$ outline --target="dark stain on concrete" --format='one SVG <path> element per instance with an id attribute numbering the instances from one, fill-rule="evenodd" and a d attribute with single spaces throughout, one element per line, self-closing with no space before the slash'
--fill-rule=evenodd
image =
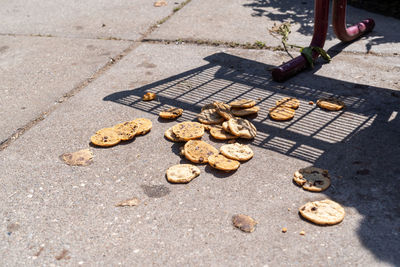
<path id="1" fill-rule="evenodd" d="M 160 198 L 165 196 L 169 194 L 170 193 L 170 189 L 167 187 L 163 185 L 151 185 L 153 186 L 145 185 L 141 185 L 141 187 L 146 195 L 149 197 L 154 198 Z"/>
<path id="2" fill-rule="evenodd" d="M 154 64 L 146 61 L 143 61 L 141 64 L 137 65 L 138 67 L 151 68 L 155 68 L 158 66 Z"/>
<path id="3" fill-rule="evenodd" d="M 14 232 L 18 230 L 20 227 L 20 225 L 17 221 L 16 223 L 12 223 L 7 225 L 7 232 L 10 233 L 9 235 Z"/>
<path id="4" fill-rule="evenodd" d="M 2 53 L 9 49 L 9 46 L 1 46 L 0 49 L 0 53 Z"/>
<path id="5" fill-rule="evenodd" d="M 92 45 L 87 45 L 86 48 L 90 50 L 95 50 L 96 48 L 96 46 Z"/>
<path id="6" fill-rule="evenodd" d="M 82 30 L 85 28 L 81 26 L 75 26 L 75 29 L 78 30 Z"/>

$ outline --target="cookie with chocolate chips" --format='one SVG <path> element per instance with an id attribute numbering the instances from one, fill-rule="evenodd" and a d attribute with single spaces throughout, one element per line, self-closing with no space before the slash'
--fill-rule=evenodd
<path id="1" fill-rule="evenodd" d="M 170 167 L 166 172 L 167 180 L 172 183 L 188 183 L 198 176 L 200 175 L 200 170 L 197 166 L 190 164 L 180 164 Z"/>
<path id="2" fill-rule="evenodd" d="M 330 98 L 322 98 L 317 100 L 317 104 L 320 108 L 332 111 L 337 111 L 343 109 L 345 106 L 344 102 L 332 97 Z"/>
<path id="3" fill-rule="evenodd" d="M 295 172 L 294 177 L 293 179 L 296 184 L 302 187 L 306 190 L 316 192 L 320 192 L 325 190 L 329 187 L 331 183 L 328 171 L 320 168 L 312 167 L 307 167 L 299 170 Z"/>
<path id="4" fill-rule="evenodd" d="M 200 140 L 189 140 L 184 146 L 184 156 L 189 160 L 195 163 L 207 163 L 208 159 L 211 155 L 215 155 L 219 153 L 218 149 L 217 149 L 210 144 Z"/>
<path id="5" fill-rule="evenodd" d="M 299 210 L 301 216 L 310 221 L 316 224 L 321 225 L 332 225 L 337 224 L 343 221 L 345 215 L 345 211 L 343 207 L 339 204 L 329 199 L 324 200 L 320 201 L 309 202 L 302 206 Z"/>
<path id="6" fill-rule="evenodd" d="M 234 117 L 234 116 L 231 112 L 231 106 L 225 103 L 217 101 L 216 100 L 213 104 L 215 105 L 216 109 L 220 116 L 221 116 L 226 120 L 228 120 Z"/>
<path id="7" fill-rule="evenodd" d="M 177 138 L 187 141 L 190 140 L 200 138 L 203 136 L 204 132 L 204 128 L 202 124 L 197 122 L 186 121 L 177 124 L 172 127 L 172 131 L 173 131 Z"/>
<path id="8" fill-rule="evenodd" d="M 182 115 L 183 113 L 183 109 L 179 108 L 173 107 L 160 112 L 158 116 L 164 119 L 174 119 Z"/>
<path id="9" fill-rule="evenodd" d="M 215 108 L 210 108 L 208 109 L 202 110 L 200 114 L 198 114 L 197 118 L 201 123 L 206 124 L 217 124 L 222 123 L 225 119 L 219 114 Z"/>
<path id="10" fill-rule="evenodd" d="M 113 146 L 119 143 L 121 140 L 120 136 L 115 131 L 113 128 L 103 128 L 95 133 L 90 139 L 92 143 L 93 144 L 97 146 L 104 147 L 108 147 Z"/>
<path id="11" fill-rule="evenodd" d="M 230 159 L 220 154 L 215 154 L 208 157 L 208 161 L 210 166 L 216 169 L 228 172 L 231 171 L 237 170 L 240 166 L 240 162 L 236 160 Z"/>

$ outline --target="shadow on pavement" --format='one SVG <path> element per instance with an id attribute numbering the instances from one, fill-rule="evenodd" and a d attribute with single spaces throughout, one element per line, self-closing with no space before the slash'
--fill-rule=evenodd
<path id="1" fill-rule="evenodd" d="M 315 75 L 311 76 L 307 71 L 283 84 L 273 82 L 269 70 L 274 66 L 223 53 L 218 53 L 205 58 L 209 63 L 199 67 L 141 87 L 114 93 L 104 98 L 105 101 L 111 101 L 156 115 L 168 106 L 178 106 L 185 110 L 184 115 L 178 121 L 194 120 L 203 105 L 217 100 L 227 102 L 242 98 L 256 99 L 261 111 L 252 121 L 258 130 L 258 134 L 251 144 L 260 148 L 271 150 L 305 161 L 312 165 L 330 170 L 333 178 L 331 187 L 324 193 L 330 198 L 348 207 L 354 207 L 364 218 L 358 230 L 359 237 L 363 245 L 371 251 L 379 259 L 396 264 L 400 264 L 400 255 L 398 251 L 400 244 L 400 116 L 400 96 L 398 91 L 353 83 Z M 285 96 L 296 97 L 301 103 L 294 119 L 286 122 L 272 121 L 268 116 L 268 109 L 275 105 L 275 101 Z M 346 103 L 346 109 L 338 112 L 330 112 L 322 110 L 315 105 L 310 105 L 309 101 L 315 101 L 320 98 L 330 96 L 338 97 Z M 142 95 L 148 91 L 155 92 L 160 100 L 147 102 L 141 100 Z"/>
<path id="2" fill-rule="evenodd" d="M 302 0 L 298 1 L 284 0 L 251 0 L 242 6 L 253 9 L 252 16 L 259 17 L 267 17 L 273 21 L 277 21 L 281 23 L 288 21 L 299 26 L 298 32 L 303 35 L 309 36 L 313 36 L 314 20 L 314 0 Z M 370 51 L 373 46 L 386 43 L 398 43 L 400 40 L 400 23 L 394 19 L 389 18 L 393 21 L 389 27 L 382 26 L 384 20 L 380 19 L 375 19 L 377 25 L 373 31 L 362 37 L 359 39 L 367 39 L 366 50 Z M 356 10 L 348 6 L 346 20 L 348 26 L 354 25 L 367 17 L 360 17 L 360 13 L 365 13 L 364 11 L 358 12 L 351 12 Z M 327 40 L 333 40 L 337 38 L 333 32 L 331 23 L 332 7 L 330 7 L 330 24 L 327 35 Z M 388 22 L 383 25 L 389 26 Z M 289 43 L 291 43 L 290 36 L 289 37 Z"/>

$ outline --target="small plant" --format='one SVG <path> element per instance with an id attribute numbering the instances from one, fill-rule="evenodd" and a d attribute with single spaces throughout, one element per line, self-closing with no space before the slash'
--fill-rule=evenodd
<path id="1" fill-rule="evenodd" d="M 288 21 L 278 25 L 274 24 L 274 26 L 270 29 L 269 30 L 270 34 L 276 38 L 281 38 L 281 41 L 286 52 L 292 59 L 293 57 L 288 50 L 288 47 L 292 48 L 296 48 L 300 49 L 301 54 L 307 59 L 307 61 L 312 69 L 314 66 L 313 56 L 313 52 L 316 52 L 329 62 L 331 58 L 323 48 L 319 47 L 312 46 L 308 47 L 304 47 L 297 45 L 288 43 L 289 35 L 291 32 L 290 28 L 292 24 Z"/>
<path id="2" fill-rule="evenodd" d="M 255 41 L 254 46 L 260 49 L 264 48 L 266 45 L 264 42 L 259 41 Z"/>

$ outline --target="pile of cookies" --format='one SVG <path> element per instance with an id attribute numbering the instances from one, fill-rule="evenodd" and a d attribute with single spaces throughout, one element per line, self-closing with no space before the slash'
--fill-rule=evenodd
<path id="1" fill-rule="evenodd" d="M 343 207 L 339 204 L 331 200 L 327 199 L 321 201 L 309 202 L 302 206 L 299 210 L 300 214 L 306 219 L 316 224 L 321 225 L 331 225 L 339 223 L 344 219 L 345 213 Z M 329 187 L 331 183 L 328 171 L 320 168 L 312 167 L 307 167 L 296 171 L 294 175 L 293 180 L 296 184 L 306 190 L 314 192 L 321 192 L 325 190 Z"/>
<path id="2" fill-rule="evenodd" d="M 138 118 L 133 120 L 117 124 L 112 127 L 106 128 L 101 129 L 94 134 L 90 139 L 92 144 L 97 146 L 104 147 L 108 147 L 116 145 L 122 141 L 132 140 L 136 135 L 143 135 L 147 133 L 151 130 L 152 126 L 152 122 L 148 119 L 144 118 Z"/>
<path id="3" fill-rule="evenodd" d="M 197 118 L 201 123 L 197 122 L 187 121 L 179 123 L 169 128 L 164 134 L 167 139 L 174 142 L 186 142 L 181 152 L 182 155 L 191 162 L 202 164 L 207 163 L 213 168 L 227 172 L 237 170 L 240 166 L 240 161 L 246 161 L 252 158 L 254 154 L 249 146 L 235 142 L 223 145 L 219 150 L 212 145 L 199 139 L 203 136 L 206 130 L 210 130 L 210 135 L 216 139 L 225 140 L 240 138 L 251 139 L 255 137 L 257 133 L 255 126 L 249 121 L 243 118 L 236 117 L 234 113 L 238 115 L 244 116 L 257 113 L 260 108 L 255 106 L 256 102 L 253 100 L 242 99 L 228 104 L 218 101 L 204 106 Z M 170 167 L 167 171 L 167 180 L 173 183 L 187 183 L 199 175 L 195 165 L 188 164 L 181 164 Z"/>

